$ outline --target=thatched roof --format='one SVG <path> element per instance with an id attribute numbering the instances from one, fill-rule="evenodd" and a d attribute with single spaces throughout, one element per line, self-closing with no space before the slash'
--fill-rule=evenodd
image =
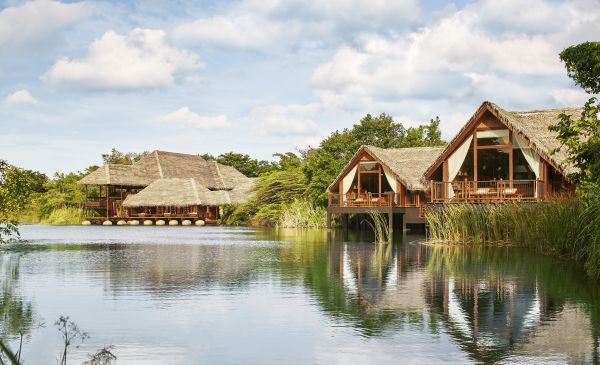
<path id="1" fill-rule="evenodd" d="M 180 207 L 197 205 L 218 206 L 229 204 L 237 205 L 246 201 L 254 183 L 255 179 L 246 178 L 247 181 L 237 186 L 231 190 L 210 190 L 202 185 L 195 178 L 169 178 L 157 180 L 138 193 L 128 195 L 122 205 L 127 208 L 140 207 L 173 206 Z"/>
<path id="2" fill-rule="evenodd" d="M 444 147 L 421 147 L 399 148 L 386 149 L 372 146 L 361 146 L 361 147 L 331 185 L 327 189 L 331 191 L 333 187 L 337 185 L 350 168 L 358 162 L 357 159 L 364 151 L 377 160 L 382 166 L 394 175 L 408 190 L 415 191 L 425 191 L 429 187 L 424 178 L 424 172 L 435 160 L 444 149 Z"/>
<path id="3" fill-rule="evenodd" d="M 574 171 L 574 167 L 566 163 L 567 157 L 567 152 L 563 149 L 552 154 L 549 152 L 560 148 L 560 143 L 557 138 L 557 133 L 549 130 L 548 127 L 559 122 L 559 116 L 562 112 L 575 118 L 582 113 L 582 108 L 564 108 L 524 111 L 508 111 L 503 109 L 491 102 L 485 101 L 478 109 L 448 145 L 436 160 L 427 170 L 425 173 L 428 177 L 439 167 L 448 153 L 456 148 L 463 140 L 465 133 L 469 133 L 475 127 L 479 120 L 478 118 L 483 112 L 488 111 L 494 115 L 514 133 L 518 135 L 535 151 L 546 161 L 565 176 Z"/>
<path id="4" fill-rule="evenodd" d="M 207 161 L 196 155 L 168 152 L 157 150 L 143 157 L 132 165 L 119 165 L 111 164 L 105 165 L 81 179 L 78 183 L 84 185 L 108 185 L 137 186 L 144 187 L 159 179 L 188 178 L 193 178 L 208 189 L 215 190 L 233 190 L 237 185 L 246 183 L 247 178 L 233 167 L 222 165 L 214 161 Z"/>

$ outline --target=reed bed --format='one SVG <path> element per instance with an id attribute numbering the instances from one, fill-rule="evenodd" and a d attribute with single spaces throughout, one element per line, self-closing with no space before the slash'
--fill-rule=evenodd
<path id="1" fill-rule="evenodd" d="M 284 206 L 281 213 L 278 226 L 284 228 L 322 228 L 326 227 L 326 209 L 320 206 L 316 206 L 309 201 L 296 199 L 291 203 Z"/>
<path id="2" fill-rule="evenodd" d="M 573 198 L 565 198 L 536 203 L 526 203 L 512 202 L 492 204 L 455 204 L 430 208 L 424 213 L 427 222 L 429 239 L 447 243 L 497 245 L 514 245 L 531 248 L 542 253 L 563 258 L 574 259 L 582 263 L 586 271 L 593 276 L 600 277 L 600 200 L 584 200 Z"/>
<path id="3" fill-rule="evenodd" d="M 80 208 L 69 207 L 67 208 L 62 208 L 54 209 L 48 216 L 41 219 L 39 223 L 43 224 L 58 225 L 76 225 L 81 224 L 85 217 L 85 210 Z"/>

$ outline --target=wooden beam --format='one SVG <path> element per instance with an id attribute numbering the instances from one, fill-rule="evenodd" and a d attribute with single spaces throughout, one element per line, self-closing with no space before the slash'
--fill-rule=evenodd
<path id="1" fill-rule="evenodd" d="M 510 185 L 511 189 L 513 186 L 513 182 L 514 178 L 513 173 L 514 175 L 513 166 L 513 135 L 512 131 L 509 131 L 509 174 L 508 176 L 510 181 Z"/>

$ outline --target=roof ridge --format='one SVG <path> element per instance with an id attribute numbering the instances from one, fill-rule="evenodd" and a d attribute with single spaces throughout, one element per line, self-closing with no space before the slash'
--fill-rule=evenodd
<path id="1" fill-rule="evenodd" d="M 197 202 L 200 202 L 200 200 L 196 186 L 194 178 L 190 178 L 193 192 L 194 192 L 194 195 Z"/>
<path id="2" fill-rule="evenodd" d="M 162 168 L 159 157 L 158 150 L 155 150 L 154 153 L 156 158 L 159 175 L 161 179 L 164 178 L 162 170 Z"/>
<path id="3" fill-rule="evenodd" d="M 213 164 L 214 162 L 216 168 L 216 172 L 218 176 L 218 178 L 223 187 L 225 187 L 225 183 L 222 175 L 220 171 L 219 163 L 217 161 L 213 161 Z"/>
<path id="4" fill-rule="evenodd" d="M 110 169 L 109 165 L 106 165 L 105 169 L 103 170 L 105 170 L 106 178 L 108 185 L 110 185 L 110 174 L 109 167 Z"/>

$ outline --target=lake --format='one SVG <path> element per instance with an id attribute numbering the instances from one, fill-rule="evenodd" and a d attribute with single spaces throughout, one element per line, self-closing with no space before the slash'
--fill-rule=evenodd
<path id="1" fill-rule="evenodd" d="M 572 264 L 514 248 L 481 248 L 437 247 L 417 243 L 424 237 L 414 236 L 398 237 L 395 245 L 374 245 L 368 234 L 333 232 L 329 240 L 326 231 L 272 230 L 220 227 L 79 227 L 21 226 L 21 235 L 30 242 L 22 248 L 3 252 L 0 261 L 3 299 L 0 305 L 0 334 L 14 346 L 19 329 L 25 332 L 23 356 L 27 364 L 55 364 L 61 349 L 61 338 L 53 322 L 65 314 L 92 336 L 79 347 L 70 349 L 69 364 L 81 364 L 88 353 L 113 343 L 119 364 L 339 364 L 542 363 L 599 363 L 600 287 Z"/>

